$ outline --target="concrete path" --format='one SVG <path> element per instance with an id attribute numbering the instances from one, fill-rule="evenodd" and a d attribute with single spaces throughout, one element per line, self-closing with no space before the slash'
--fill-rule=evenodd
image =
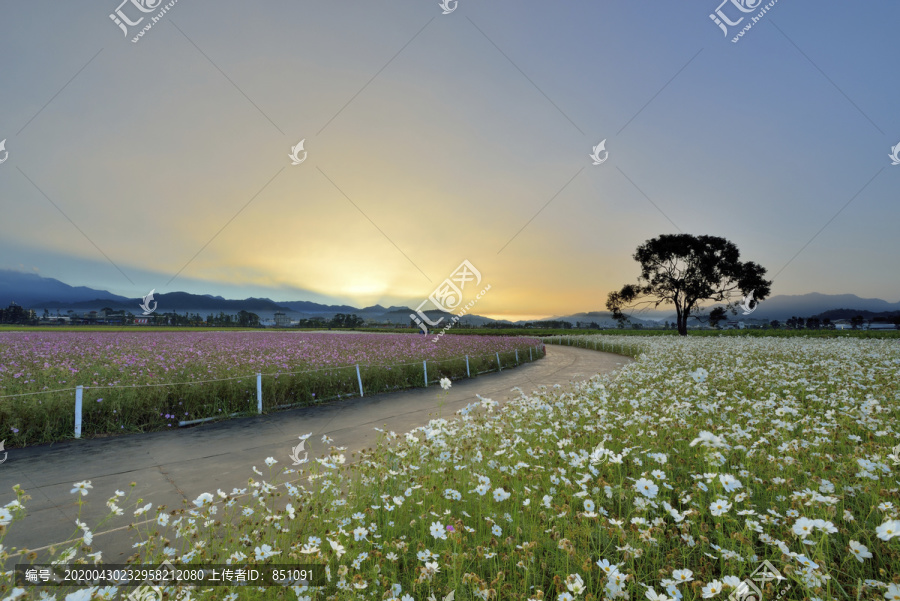
<path id="1" fill-rule="evenodd" d="M 598 374 L 608 373 L 632 361 L 629 357 L 583 349 L 547 345 L 546 358 L 495 374 L 485 374 L 473 379 L 455 381 L 447 396 L 438 386 L 396 392 L 167 431 L 118 437 L 72 441 L 10 450 L 7 461 L 0 465 L 0 507 L 16 498 L 10 487 L 17 483 L 32 499 L 26 502 L 27 517 L 11 525 L 3 546 L 37 551 L 39 563 L 49 561 L 49 548 L 82 537 L 74 519 L 79 517 L 78 497 L 87 501 L 79 516 L 94 532 L 92 551 L 102 551 L 105 563 L 122 563 L 134 552 L 135 533 L 128 530 L 137 498 L 154 504 L 145 517 L 155 518 L 157 505 L 165 505 L 169 510 L 182 508 L 202 493 L 246 488 L 254 466 L 267 475 L 266 457 L 278 459 L 275 469 L 292 466 L 289 456 L 301 433 L 314 433 L 307 446 L 312 457 L 325 449 L 320 439 L 326 433 L 336 446 L 348 447 L 345 456 L 375 444 L 377 427 L 402 433 L 423 425 L 440 413 L 447 418 L 476 399 L 476 393 L 502 403 L 516 397 L 513 386 L 529 392 L 543 386 L 566 385 Z M 129 504 L 119 503 L 126 513 L 97 526 L 108 511 L 105 503 L 118 489 L 130 495 Z M 71 493 L 73 483 L 90 479 L 93 488 L 85 498 Z M 11 570 L 15 557 L 6 564 Z"/>

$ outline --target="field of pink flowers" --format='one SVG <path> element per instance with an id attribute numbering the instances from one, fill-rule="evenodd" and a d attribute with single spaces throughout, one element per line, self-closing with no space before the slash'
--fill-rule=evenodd
<path id="1" fill-rule="evenodd" d="M 467 376 L 465 357 L 469 356 L 471 374 L 497 368 L 497 354 L 504 367 L 514 366 L 516 349 L 528 356 L 528 349 L 540 344 L 538 340 L 512 337 L 450 336 L 433 343 L 431 337 L 399 334 L 345 334 L 274 332 L 0 332 L 0 434 L 8 448 L 65 439 L 74 436 L 75 386 L 83 386 L 83 437 L 177 427 L 178 422 L 256 410 L 256 373 L 262 373 L 264 409 L 289 404 L 304 404 L 360 394 L 355 365 L 359 365 L 366 394 L 424 385 L 422 360 L 428 360 L 428 381 Z"/>

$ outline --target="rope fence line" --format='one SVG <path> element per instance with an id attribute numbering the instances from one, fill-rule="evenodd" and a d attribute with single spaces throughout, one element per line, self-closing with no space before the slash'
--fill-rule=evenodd
<path id="1" fill-rule="evenodd" d="M 76 390 L 76 388 L 66 388 L 64 389 L 57 389 L 24 393 L 15 394 L 11 395 L 4 395 L 0 396 L 0 399 L 8 398 L 12 398 L 26 396 L 41 394 L 46 394 Z"/>
<path id="2" fill-rule="evenodd" d="M 226 381 L 250 379 L 254 378 L 257 374 L 247 374 L 247 375 L 224 378 L 178 382 L 124 385 L 112 386 L 87 386 L 81 385 L 71 388 L 56 389 L 6 395 L 0 395 L 0 399 L 42 394 L 50 394 L 78 390 L 105 390 L 124 389 L 190 385 Z M 299 375 L 332 369 L 336 370 L 356 367 L 373 368 L 388 368 L 418 365 L 418 361 L 406 363 L 374 364 L 350 364 L 324 367 L 316 369 L 290 372 L 279 372 L 260 373 L 264 376 Z M 463 356 L 458 356 L 442 359 L 433 359 L 429 362 L 436 363 L 461 359 Z M 485 354 L 472 357 L 475 359 L 490 356 Z M 516 353 L 516 360 L 518 365 L 518 357 L 517 350 L 513 349 Z M 464 356 L 468 360 L 469 355 Z"/>
<path id="3" fill-rule="evenodd" d="M 191 385 L 218 382 L 252 380 L 254 375 L 249 375 L 203 380 L 151 384 L 108 386 L 85 386 L 81 385 L 71 388 L 49 390 L 0 396 L 0 400 L 39 394 L 53 394 L 75 390 L 75 415 L 74 434 L 76 439 L 81 438 L 82 430 L 83 394 L 85 390 L 109 390 Z M 257 414 L 263 414 L 262 377 L 296 376 L 330 370 L 355 369 L 361 398 L 365 394 L 360 366 L 367 369 L 387 369 L 419 365 L 417 362 L 386 364 L 350 364 L 339 366 L 328 366 L 315 369 L 290 372 L 275 372 L 267 373 L 257 372 L 255 375 L 257 394 Z M 490 353 L 470 357 L 468 355 L 422 361 L 424 380 L 424 387 L 428 387 L 429 381 L 427 363 L 437 364 L 464 359 L 466 363 L 466 377 L 471 379 L 470 359 L 482 359 L 490 357 Z M 179 427 L 221 419 L 225 416 L 214 416 L 186 421 L 179 421 Z M 540 358 L 543 343 L 529 346 L 529 363 L 534 361 L 532 351 L 536 350 Z M 275 406 L 269 409 L 281 409 L 310 404 L 304 401 Z M 355 396 L 351 394 L 341 394 L 327 399 L 316 399 L 318 403 Z M 497 372 L 502 371 L 502 363 L 497 351 L 494 355 L 497 361 Z M 520 365 L 518 349 L 513 349 L 515 356 L 515 364 Z M 476 372 L 475 376 L 496 371 L 490 368 L 486 371 Z M 244 414 L 246 412 L 235 412 L 226 417 L 232 417 Z"/>

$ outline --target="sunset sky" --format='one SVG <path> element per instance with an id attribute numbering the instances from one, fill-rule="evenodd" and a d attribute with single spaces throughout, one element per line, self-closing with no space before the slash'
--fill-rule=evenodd
<path id="1" fill-rule="evenodd" d="M 774 276 L 772 294 L 843 293 L 898 301 L 900 165 L 891 165 L 891 148 L 900 143 L 900 77 L 896 62 L 900 4 L 884 0 L 856 4 L 778 1 L 736 44 L 730 40 L 757 12 L 741 13 L 730 1 L 720 10 L 741 23 L 726 37 L 709 16 L 722 2 L 451 2 L 457 9 L 444 16 L 438 2 L 178 1 L 135 44 L 130 40 L 162 7 L 144 15 L 129 1 L 120 10 L 132 20 L 145 16 L 127 35 L 109 18 L 122 0 L 87 3 L 4 2 L 0 24 L 0 138 L 9 154 L 0 171 L 0 265 L 132 297 L 177 291 L 241 298 L 417 306 L 465 259 L 477 267 L 491 289 L 472 312 L 511 319 L 603 310 L 607 293 L 638 276 L 634 248 L 655 235 L 682 232 L 726 237 Z M 303 139 L 308 156 L 300 165 L 291 165 L 290 149 Z M 605 138 L 608 161 L 593 166 L 591 149 Z"/>

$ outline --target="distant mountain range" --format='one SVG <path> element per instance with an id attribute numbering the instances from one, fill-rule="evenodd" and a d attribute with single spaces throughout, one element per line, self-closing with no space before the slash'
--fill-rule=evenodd
<path id="1" fill-rule="evenodd" d="M 848 319 L 860 314 L 867 319 L 882 316 L 886 317 L 900 312 L 900 302 L 892 303 L 877 298 L 864 298 L 851 294 L 828 295 L 819 293 L 810 293 L 801 295 L 777 295 L 763 301 L 748 315 L 744 315 L 741 309 L 737 308 L 737 316 L 727 312 L 727 320 L 744 321 L 748 323 L 777 320 L 784 321 L 793 317 L 813 317 L 834 319 Z M 676 317 L 674 311 L 662 321 L 674 322 Z M 714 307 L 719 305 L 714 305 L 707 308 L 707 313 Z M 692 319 L 690 325 L 698 322 Z"/>
<path id="2" fill-rule="evenodd" d="M 226 299 L 220 296 L 194 294 L 183 292 L 155 293 L 159 312 L 198 313 L 204 317 L 221 312 L 234 314 L 242 310 L 255 313 L 264 319 L 271 319 L 276 312 L 283 312 L 295 319 L 317 317 L 330 318 L 338 313 L 355 314 L 370 320 L 409 324 L 411 308 L 400 306 L 385 307 L 380 305 L 362 308 L 345 305 L 330 305 L 306 301 L 274 301 L 268 298 Z M 0 269 L 0 307 L 6 307 L 12 302 L 34 310 L 40 315 L 45 308 L 53 314 L 70 310 L 81 313 L 107 308 L 140 314 L 140 298 L 128 298 L 105 291 L 81 286 L 71 286 L 53 278 L 45 278 L 33 273 Z M 760 303 L 751 315 L 743 316 L 739 308 L 737 315 L 728 314 L 728 320 L 742 320 L 749 323 L 776 320 L 783 321 L 793 317 L 827 317 L 833 320 L 861 315 L 867 319 L 880 315 L 900 312 L 900 303 L 890 303 L 881 299 L 869 299 L 850 294 L 831 295 L 811 293 L 802 295 L 777 295 Z M 595 323 L 602 327 L 613 327 L 617 324 L 608 311 L 594 311 L 548 318 L 573 323 Z M 655 312 L 637 312 L 630 319 L 631 323 L 649 326 L 665 321 L 675 322 L 675 313 Z M 476 325 L 498 321 L 483 316 L 465 315 L 461 322 Z M 433 319 L 441 315 L 436 310 L 427 313 Z M 521 320 L 509 323 L 522 324 L 527 321 Z"/>
<path id="3" fill-rule="evenodd" d="M 328 319 L 339 313 L 355 314 L 368 319 L 408 325 L 412 311 L 409 307 L 396 306 L 386 307 L 379 305 L 361 308 L 345 305 L 330 305 L 307 301 L 289 301 L 277 302 L 267 298 L 250 298 L 239 300 L 226 299 L 220 296 L 192 294 L 184 292 L 154 293 L 159 312 L 197 313 L 205 318 L 209 313 L 217 314 L 221 312 L 235 314 L 242 310 L 255 313 L 263 319 L 271 319 L 276 312 L 282 312 L 294 319 L 320 317 Z M 101 290 L 84 287 L 74 287 L 52 278 L 45 278 L 32 273 L 0 269 L 0 307 L 6 307 L 12 302 L 29 309 L 34 309 L 40 316 L 46 308 L 52 315 L 59 311 L 64 316 L 68 310 L 83 313 L 108 308 L 115 311 L 123 310 L 138 314 L 142 313 L 140 308 L 141 298 L 129 298 Z M 480 325 L 493 320 L 475 315 L 467 315 L 460 321 L 475 325 Z M 437 311 L 426 311 L 433 321 L 442 315 Z"/>

